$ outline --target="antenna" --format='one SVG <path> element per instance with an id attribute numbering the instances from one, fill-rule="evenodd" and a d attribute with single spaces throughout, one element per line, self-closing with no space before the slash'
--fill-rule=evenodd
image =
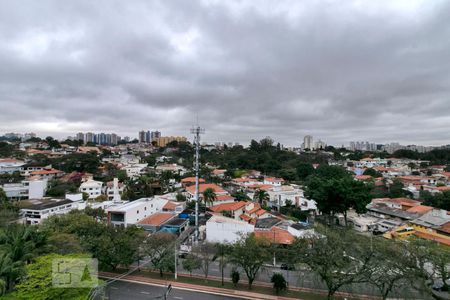
<path id="1" fill-rule="evenodd" d="M 195 148 L 195 166 L 194 164 L 195 172 L 195 194 L 194 198 L 195 204 L 195 241 L 198 241 L 199 233 L 199 226 L 198 222 L 199 212 L 199 174 L 200 142 L 200 134 L 204 134 L 205 130 L 198 125 L 198 114 L 197 116 L 197 125 L 198 126 L 191 128 L 190 132 L 195 135 L 194 136 Z"/>

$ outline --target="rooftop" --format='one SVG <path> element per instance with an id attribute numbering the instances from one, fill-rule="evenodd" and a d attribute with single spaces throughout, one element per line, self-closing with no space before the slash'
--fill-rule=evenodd
<path id="1" fill-rule="evenodd" d="M 154 214 L 149 216 L 145 218 L 138 222 L 139 225 L 147 225 L 158 226 L 164 223 L 174 217 L 174 215 L 170 213 L 156 213 Z"/>
<path id="2" fill-rule="evenodd" d="M 264 229 L 269 229 L 281 222 L 281 220 L 277 218 L 271 217 L 267 218 L 265 218 L 256 220 L 255 228 Z"/>
<path id="3" fill-rule="evenodd" d="M 210 188 L 213 189 L 215 193 L 225 193 L 226 191 L 222 188 L 219 186 L 215 184 L 199 184 L 199 193 L 203 193 L 206 189 Z M 191 194 L 195 194 L 195 186 L 190 186 L 185 189 Z"/>
<path id="4" fill-rule="evenodd" d="M 210 207 L 209 209 L 214 212 L 230 211 L 234 211 L 243 207 L 245 207 L 245 205 L 249 202 L 244 201 L 240 201 L 238 202 L 228 203 L 218 204 Z"/>
<path id="5" fill-rule="evenodd" d="M 290 233 L 286 230 L 276 227 L 274 227 L 270 230 L 257 230 L 256 228 L 254 232 L 256 237 L 262 238 L 266 239 L 272 243 L 277 244 L 285 244 L 283 245 L 291 244 L 295 239 L 295 237 Z"/>
<path id="6" fill-rule="evenodd" d="M 21 209 L 32 210 L 42 210 L 57 207 L 59 206 L 69 204 L 74 202 L 70 200 L 57 200 L 51 199 L 53 200 L 48 200 L 44 202 L 44 201 L 40 203 L 28 205 L 29 206 L 25 206 Z"/>
<path id="7" fill-rule="evenodd" d="M 174 218 L 170 220 L 163 225 L 174 226 L 179 226 L 189 221 L 186 219 L 178 218 Z"/>

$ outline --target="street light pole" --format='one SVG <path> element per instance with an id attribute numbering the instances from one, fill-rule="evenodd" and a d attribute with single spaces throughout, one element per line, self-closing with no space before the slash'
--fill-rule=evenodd
<path id="1" fill-rule="evenodd" d="M 177 244 L 175 240 L 174 247 L 174 260 L 175 264 L 174 271 L 175 269 L 174 274 L 174 279 L 177 280 Z"/>

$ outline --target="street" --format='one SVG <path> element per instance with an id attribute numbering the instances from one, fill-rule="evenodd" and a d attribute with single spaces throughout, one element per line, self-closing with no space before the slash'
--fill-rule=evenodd
<path id="1" fill-rule="evenodd" d="M 166 290 L 165 287 L 156 286 L 145 284 L 135 283 L 123 281 L 116 281 L 110 284 L 109 284 L 106 290 L 106 297 L 110 300 L 126 300 L 135 299 L 139 300 L 160 299 L 164 299 L 163 295 Z M 167 298 L 169 300 L 224 300 L 239 299 L 234 297 L 217 295 L 185 290 L 180 290 L 174 287 Z"/>

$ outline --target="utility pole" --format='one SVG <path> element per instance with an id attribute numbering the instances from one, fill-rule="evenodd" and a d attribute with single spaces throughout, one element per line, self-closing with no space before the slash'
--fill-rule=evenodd
<path id="1" fill-rule="evenodd" d="M 197 124 L 197 126 L 191 129 L 191 133 L 195 134 L 194 135 L 195 149 L 195 192 L 194 200 L 195 202 L 195 241 L 198 241 L 199 235 L 199 224 L 198 220 L 199 216 L 199 168 L 200 146 L 200 134 L 202 134 L 206 131 L 203 129 Z"/>
<path id="2" fill-rule="evenodd" d="M 174 275 L 174 279 L 177 280 L 177 257 L 178 259 L 177 254 L 177 241 L 175 241 L 174 246 L 174 260 L 175 264 L 173 265 L 175 266 L 174 269 L 175 270 Z"/>

